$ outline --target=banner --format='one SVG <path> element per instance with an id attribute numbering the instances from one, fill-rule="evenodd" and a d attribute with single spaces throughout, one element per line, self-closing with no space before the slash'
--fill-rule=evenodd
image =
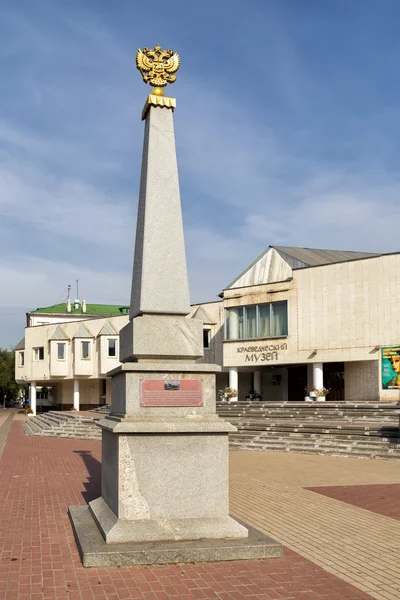
<path id="1" fill-rule="evenodd" d="M 391 347 L 382 347 L 382 389 L 400 389 L 400 346 L 395 346 Z"/>

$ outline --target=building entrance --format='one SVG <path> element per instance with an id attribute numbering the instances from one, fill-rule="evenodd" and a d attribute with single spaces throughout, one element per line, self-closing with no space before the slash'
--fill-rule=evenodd
<path id="1" fill-rule="evenodd" d="M 323 383 L 324 387 L 330 390 L 325 400 L 335 402 L 344 400 L 344 362 L 336 362 L 334 363 L 323 363 Z M 307 365 L 288 367 L 288 401 L 303 401 L 306 394 L 305 390 L 308 384 L 307 377 Z"/>
<path id="2" fill-rule="evenodd" d="M 335 363 L 324 363 L 324 387 L 330 390 L 328 395 L 326 399 L 329 401 L 344 401 L 344 362 L 337 362 Z"/>
<path id="3" fill-rule="evenodd" d="M 303 401 L 306 394 L 305 389 L 307 385 L 307 365 L 288 367 L 288 402 L 299 401 Z"/>

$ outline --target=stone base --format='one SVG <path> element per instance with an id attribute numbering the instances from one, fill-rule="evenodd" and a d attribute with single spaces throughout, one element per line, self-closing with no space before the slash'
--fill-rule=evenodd
<path id="1" fill-rule="evenodd" d="M 154 519 L 141 519 L 130 520 L 117 518 L 102 497 L 89 503 L 89 509 L 106 543 L 141 543 L 167 541 L 171 540 L 178 541 L 193 541 L 203 539 L 225 538 L 229 539 L 238 538 L 245 538 L 249 535 L 247 529 L 229 516 L 225 516 L 206 518 L 198 518 L 168 519 L 164 518 Z"/>
<path id="2" fill-rule="evenodd" d="M 205 562 L 263 559 L 277 557 L 281 557 L 283 553 L 282 545 L 257 530 L 247 526 L 249 533 L 248 538 L 234 539 L 212 539 L 181 542 L 169 541 L 146 543 L 124 543 L 106 544 L 87 506 L 71 506 L 68 511 L 81 559 L 84 567 L 100 567 Z"/>
<path id="3" fill-rule="evenodd" d="M 195 319 L 189 319 L 184 316 L 172 315 L 153 314 L 149 316 L 137 316 L 120 330 L 120 361 L 124 363 L 131 362 L 137 359 L 158 360 L 192 360 L 194 365 L 194 360 L 203 356 L 203 346 L 202 339 L 203 323 Z"/>

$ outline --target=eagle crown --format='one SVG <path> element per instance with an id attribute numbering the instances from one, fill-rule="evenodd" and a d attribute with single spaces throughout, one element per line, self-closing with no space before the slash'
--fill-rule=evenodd
<path id="1" fill-rule="evenodd" d="M 176 73 L 180 65 L 180 59 L 179 54 L 170 49 L 164 51 L 157 43 L 153 49 L 145 48 L 138 50 L 136 57 L 136 65 L 142 76 L 145 83 L 149 83 L 154 86 L 152 93 L 160 96 L 164 95 L 163 87 L 170 83 L 176 82 Z"/>

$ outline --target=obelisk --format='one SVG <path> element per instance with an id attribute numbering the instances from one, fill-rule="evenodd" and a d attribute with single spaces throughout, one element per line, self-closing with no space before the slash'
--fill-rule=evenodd
<path id="1" fill-rule="evenodd" d="M 129 324 L 120 331 L 120 359 L 123 364 L 109 374 L 112 378 L 111 414 L 100 421 L 102 432 L 102 473 L 101 496 L 86 507 L 71 507 L 70 512 L 84 564 L 88 566 L 111 564 L 142 564 L 265 557 L 281 555 L 281 547 L 257 532 L 249 538 L 248 529 L 229 516 L 228 477 L 228 433 L 236 428 L 216 416 L 215 374 L 220 366 L 195 363 L 203 354 L 202 322 L 188 318 L 190 307 L 173 120 L 176 99 L 164 96 L 163 87 L 175 81 L 180 57 L 171 50 L 164 51 L 157 44 L 153 50 L 146 48 L 137 52 L 137 65 L 145 81 L 155 86 L 146 101 L 142 115 L 145 125 Z"/>

